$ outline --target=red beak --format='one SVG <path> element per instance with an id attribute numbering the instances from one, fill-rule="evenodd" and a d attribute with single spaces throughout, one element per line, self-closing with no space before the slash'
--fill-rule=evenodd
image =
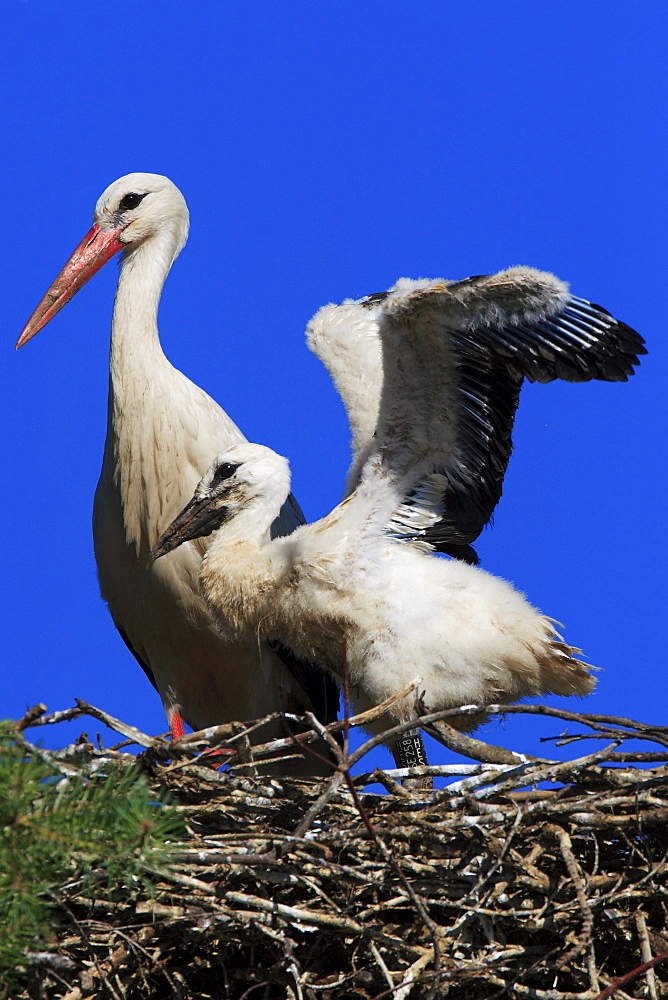
<path id="1" fill-rule="evenodd" d="M 46 325 L 60 310 L 109 259 L 126 246 L 119 238 L 120 229 L 103 229 L 96 223 L 71 256 L 66 264 L 40 302 L 30 318 L 16 344 L 16 349 L 20 348 Z"/>

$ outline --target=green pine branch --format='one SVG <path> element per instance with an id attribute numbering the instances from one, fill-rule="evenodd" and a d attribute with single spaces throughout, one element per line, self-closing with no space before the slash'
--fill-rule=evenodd
<path id="1" fill-rule="evenodd" d="M 26 980 L 25 952 L 44 948 L 53 937 L 58 921 L 58 903 L 63 886 L 67 885 L 69 893 L 126 900 L 152 891 L 152 869 L 169 862 L 169 847 L 186 835 L 181 819 L 163 795 L 158 800 L 137 768 L 121 769 L 107 762 L 91 776 L 64 777 L 44 759 L 32 754 L 12 728 L 12 723 L 0 723 L 0 999 Z"/>

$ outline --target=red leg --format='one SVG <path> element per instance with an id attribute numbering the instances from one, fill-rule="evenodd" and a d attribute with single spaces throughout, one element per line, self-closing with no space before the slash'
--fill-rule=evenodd
<path id="1" fill-rule="evenodd" d="M 172 741 L 185 735 L 185 728 L 182 716 L 177 708 L 172 708 L 167 714 Z M 225 762 L 225 757 L 233 752 L 231 751 L 209 750 L 201 753 L 199 760 L 201 764 L 215 768 L 217 768 Z"/>
<path id="2" fill-rule="evenodd" d="M 185 734 L 185 729 L 183 719 L 178 709 L 174 708 L 167 712 L 168 719 L 171 736 L 173 740 L 180 738 Z"/>

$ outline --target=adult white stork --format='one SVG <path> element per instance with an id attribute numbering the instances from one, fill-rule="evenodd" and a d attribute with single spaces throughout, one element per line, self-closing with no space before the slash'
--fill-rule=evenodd
<path id="1" fill-rule="evenodd" d="M 355 490 L 325 518 L 270 542 L 267 531 L 291 489 L 288 462 L 265 447 L 245 443 L 226 450 L 215 459 L 191 500 L 154 548 L 156 559 L 192 539 L 215 534 L 201 565 L 200 584 L 210 609 L 230 638 L 277 637 L 299 656 L 317 659 L 340 681 L 347 663 L 356 708 L 362 710 L 396 694 L 406 683 L 419 678 L 423 706 L 432 711 L 468 704 L 486 705 L 548 692 L 584 695 L 595 686 L 590 669 L 555 631 L 553 621 L 539 613 L 509 584 L 464 561 L 437 559 L 424 550 L 468 546 L 495 505 L 509 452 L 509 437 L 522 378 L 546 381 L 555 378 L 626 378 L 642 349 L 642 338 L 602 309 L 572 295 L 558 278 L 523 267 L 498 274 L 455 283 L 403 282 L 397 290 L 345 308 L 329 307 L 311 326 L 311 340 L 329 324 L 328 348 L 331 368 L 333 327 L 343 315 L 346 336 L 381 345 L 383 380 L 379 398 L 367 405 L 368 388 L 360 391 L 366 365 L 360 366 L 357 382 L 344 363 L 343 391 L 356 435 Z M 417 717 L 415 698 L 397 702 L 391 714 L 398 722 Z M 362 420 L 376 418 L 373 438 Z M 374 311 L 371 328 L 363 310 Z"/>
<path id="2" fill-rule="evenodd" d="M 96 204 L 92 227 L 36 308 L 17 343 L 19 348 L 45 326 L 103 264 L 120 251 L 122 256 L 111 331 L 108 426 L 101 474 L 95 496 L 93 526 L 100 587 L 119 632 L 159 692 L 174 736 L 182 732 L 182 717 L 196 730 L 226 721 L 260 718 L 274 711 L 313 709 L 325 722 L 337 716 L 338 692 L 323 670 L 304 664 L 291 664 L 291 671 L 269 644 L 248 637 L 240 642 L 221 636 L 199 594 L 197 580 L 205 543 L 193 542 L 156 565 L 150 557 L 150 549 L 190 495 L 214 453 L 246 439 L 236 425 L 211 398 L 170 364 L 160 346 L 156 316 L 164 282 L 188 235 L 189 215 L 183 195 L 167 177 L 148 173 L 132 173 L 110 184 Z M 287 533 L 304 519 L 292 497 L 288 496 L 267 532 Z M 320 764 L 305 759 L 299 772 L 320 772 Z"/>

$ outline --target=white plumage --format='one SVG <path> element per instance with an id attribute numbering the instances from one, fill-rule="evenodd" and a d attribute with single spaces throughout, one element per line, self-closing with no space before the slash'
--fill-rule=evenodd
<path id="1" fill-rule="evenodd" d="M 323 520 L 299 528 L 288 537 L 267 541 L 267 530 L 290 490 L 288 461 L 260 445 L 238 444 L 218 455 L 189 503 L 153 550 L 157 558 L 189 539 L 215 533 L 202 565 L 200 584 L 209 608 L 229 637 L 277 637 L 299 655 L 319 661 L 340 681 L 347 661 L 356 707 L 363 709 L 395 694 L 405 683 L 419 678 L 425 708 L 435 710 L 473 703 L 484 705 L 542 693 L 587 694 L 594 684 L 590 669 L 556 633 L 552 621 L 535 610 L 510 584 L 462 561 L 439 559 L 423 550 L 437 547 L 475 558 L 467 544 L 476 537 L 497 502 L 510 450 L 510 433 L 522 378 L 626 378 L 643 347 L 640 337 L 600 308 L 572 296 L 557 278 L 526 268 L 516 268 L 495 276 L 458 282 L 403 282 L 388 293 L 322 310 L 309 325 L 310 344 L 327 363 L 349 411 L 353 435 L 352 493 Z M 417 714 L 414 700 L 405 699 L 393 708 L 394 718 L 404 720 Z"/>
<path id="2" fill-rule="evenodd" d="M 108 259 L 120 250 L 123 254 L 112 322 L 108 422 L 102 469 L 94 504 L 94 540 L 101 590 L 121 635 L 159 691 L 174 733 L 178 735 L 182 717 L 196 729 L 231 720 L 258 718 L 274 711 L 314 708 L 322 717 L 335 717 L 338 700 L 334 687 L 321 671 L 304 666 L 301 685 L 274 651 L 249 636 L 233 640 L 220 634 L 200 595 L 197 582 L 205 542 L 192 542 L 155 565 L 149 555 L 152 545 L 184 504 L 216 452 L 246 439 L 225 412 L 205 393 L 171 365 L 160 347 L 157 324 L 158 305 L 166 276 L 188 237 L 189 216 L 184 197 L 169 179 L 156 174 L 134 173 L 118 179 L 101 196 L 95 208 L 94 225 L 38 306 L 19 339 L 17 348 L 34 336 Z M 292 530 L 302 519 L 294 500 L 283 498 L 275 524 L 267 524 L 267 533 Z"/>

